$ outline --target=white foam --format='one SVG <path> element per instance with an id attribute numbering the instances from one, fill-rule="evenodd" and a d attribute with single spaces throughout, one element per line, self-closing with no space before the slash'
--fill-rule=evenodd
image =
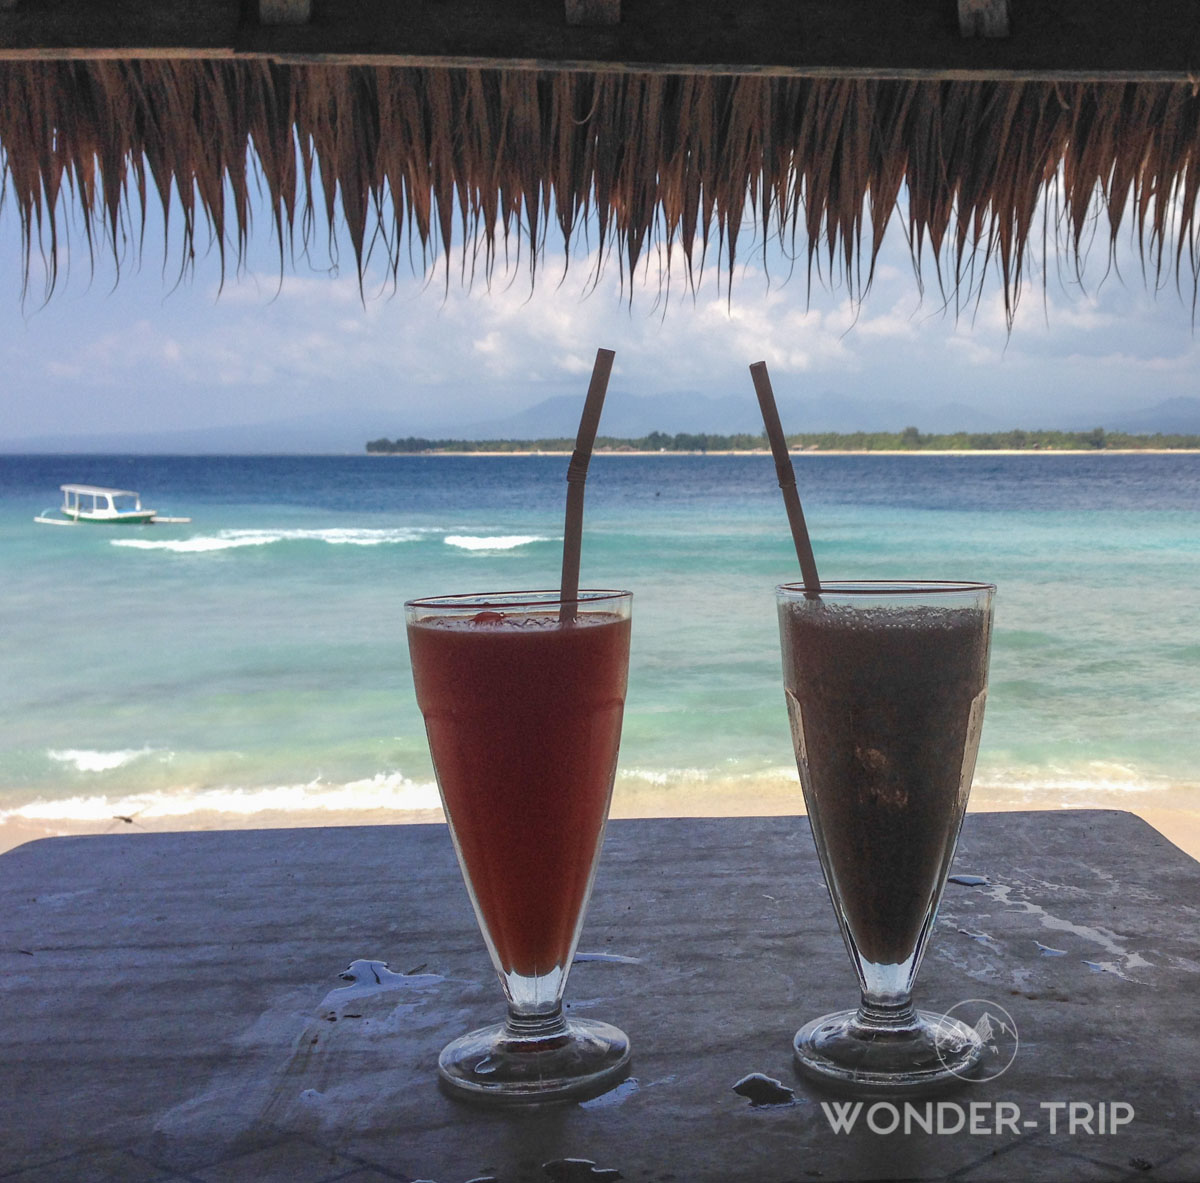
<path id="1" fill-rule="evenodd" d="M 369 778 L 342 784 L 330 784 L 319 779 L 303 784 L 246 788 L 234 786 L 153 791 L 117 797 L 98 794 L 51 800 L 39 799 L 10 810 L 0 810 L 0 822 L 12 817 L 42 822 L 91 822 L 110 821 L 121 814 L 143 820 L 187 817 L 194 814 L 215 813 L 245 817 L 264 812 L 305 812 L 354 813 L 376 810 L 404 811 L 440 809 L 440 800 L 435 783 L 414 781 L 398 773 L 382 773 Z"/>
<path id="2" fill-rule="evenodd" d="M 107 772 L 124 766 L 139 758 L 153 754 L 160 750 L 147 747 L 137 749 L 125 749 L 108 751 L 79 749 L 50 750 L 46 753 L 51 759 L 61 763 L 73 765 L 76 770 L 82 772 Z"/>
<path id="3" fill-rule="evenodd" d="M 708 782 L 712 775 L 708 770 L 697 768 L 675 768 L 664 770 L 658 770 L 638 768 L 619 768 L 620 779 L 627 782 L 640 781 L 655 787 L 662 787 L 685 783 Z"/>
<path id="4" fill-rule="evenodd" d="M 732 772 L 726 769 L 708 769 L 696 767 L 680 767 L 664 769 L 632 768 L 619 767 L 618 778 L 621 783 L 639 782 L 657 788 L 685 787 L 689 785 L 710 785 L 717 789 L 726 790 L 765 785 L 776 785 L 789 790 L 798 784 L 798 775 L 794 766 L 779 766 L 741 772 Z"/>
<path id="5" fill-rule="evenodd" d="M 1077 795 L 1097 792 L 1135 794 L 1168 790 L 1177 784 L 1168 777 L 1154 775 L 1118 762 L 1096 760 L 1067 765 L 1054 763 L 1026 768 L 1016 767 L 993 769 L 980 767 L 975 776 L 975 790 L 1005 790 L 1044 797 L 1049 794 Z"/>
<path id="6" fill-rule="evenodd" d="M 1151 795 L 1165 799 L 1200 792 L 1199 784 L 1114 761 L 1094 760 L 1068 764 L 1060 763 L 980 766 L 975 773 L 971 801 L 976 808 L 991 802 L 1006 801 L 1031 808 L 1113 806 L 1119 798 Z M 706 794 L 738 794 L 752 800 L 754 793 L 799 793 L 799 779 L 795 767 L 781 766 L 742 771 L 732 768 L 673 767 L 660 769 L 634 766 L 620 766 L 617 776 L 618 789 L 628 794 L 649 793 L 676 800 L 684 807 L 694 792 L 698 801 Z"/>
<path id="7" fill-rule="evenodd" d="M 342 527 L 321 529 L 225 529 L 210 535 L 199 535 L 184 539 L 154 539 L 126 538 L 110 540 L 112 545 L 143 550 L 159 550 L 177 553 L 200 553 L 269 545 L 282 542 L 301 541 L 315 541 L 335 545 L 373 546 L 413 542 L 429 531 L 409 528 L 375 529 Z"/>
<path id="8" fill-rule="evenodd" d="M 244 546 L 261 545 L 278 540 L 264 537 L 257 539 L 237 539 L 205 536 L 188 539 L 168 540 L 120 539 L 111 541 L 112 546 L 151 551 L 160 550 L 178 553 L 198 553 L 231 549 Z"/>
<path id="9" fill-rule="evenodd" d="M 506 535 L 490 536 L 448 535 L 443 539 L 446 544 L 468 550 L 507 550 L 537 542 L 551 541 L 548 537 L 533 535 Z"/>

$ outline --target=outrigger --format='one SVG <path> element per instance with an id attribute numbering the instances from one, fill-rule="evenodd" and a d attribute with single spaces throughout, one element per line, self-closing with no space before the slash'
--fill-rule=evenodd
<path id="1" fill-rule="evenodd" d="M 138 492 L 83 484 L 65 484 L 60 487 L 64 495 L 62 506 L 56 511 L 48 509 L 33 519 L 36 523 L 60 525 L 72 525 L 82 523 L 121 524 L 186 523 L 192 520 L 186 517 L 169 517 L 160 515 L 153 509 L 143 508 Z"/>

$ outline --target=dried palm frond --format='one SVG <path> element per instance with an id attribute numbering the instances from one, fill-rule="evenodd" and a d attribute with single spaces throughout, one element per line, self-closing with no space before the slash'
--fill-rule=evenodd
<path id="1" fill-rule="evenodd" d="M 461 252 L 461 276 L 468 281 L 523 252 L 532 277 L 547 248 L 592 235 L 598 269 L 615 257 L 622 276 L 631 275 L 654 245 L 693 282 L 708 258 L 728 277 L 748 227 L 763 251 L 776 239 L 814 271 L 861 294 L 870 283 L 885 229 L 899 210 L 917 270 L 932 256 L 942 290 L 960 300 L 974 296 L 990 269 L 998 273 L 1011 319 L 1042 209 L 1051 248 L 1076 269 L 1099 238 L 1111 262 L 1121 226 L 1128 224 L 1149 277 L 1190 278 L 1194 300 L 1199 266 L 1196 206 L 1200 191 L 1200 101 L 1188 84 L 877 80 L 311 65 L 183 60 L 0 62 L 0 201 L 15 206 L 23 236 L 26 284 L 35 255 L 44 258 L 47 293 L 55 286 L 64 231 L 81 223 L 91 258 L 106 246 L 119 264 L 142 245 L 148 201 L 183 221 L 174 233 L 183 272 L 210 238 L 222 269 L 247 257 L 255 184 L 262 187 L 280 257 L 313 250 L 323 225 L 332 260 L 343 225 L 361 278 L 371 259 L 382 260 L 394 279 L 405 257 L 423 267 Z"/>

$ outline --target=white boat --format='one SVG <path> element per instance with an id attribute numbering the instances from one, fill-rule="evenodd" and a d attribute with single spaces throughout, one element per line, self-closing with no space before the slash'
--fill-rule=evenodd
<path id="1" fill-rule="evenodd" d="M 60 525 L 71 525 L 83 523 L 127 524 L 168 523 L 188 523 L 190 518 L 161 516 L 153 509 L 143 508 L 139 493 L 134 491 L 79 484 L 65 484 L 60 487 L 63 494 L 63 505 L 56 511 L 49 508 L 33 519 L 36 523 Z"/>

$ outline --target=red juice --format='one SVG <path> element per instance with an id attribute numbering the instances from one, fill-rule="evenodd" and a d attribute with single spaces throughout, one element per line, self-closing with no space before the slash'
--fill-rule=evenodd
<path id="1" fill-rule="evenodd" d="M 627 677 L 630 619 L 612 613 L 581 611 L 571 623 L 561 623 L 556 611 L 504 615 L 502 610 L 459 615 L 419 617 L 408 624 L 408 635 L 418 703 L 424 715 L 430 749 L 449 822 L 476 910 L 504 971 L 532 978 L 562 967 L 572 952 L 604 829 L 617 758 Z"/>

